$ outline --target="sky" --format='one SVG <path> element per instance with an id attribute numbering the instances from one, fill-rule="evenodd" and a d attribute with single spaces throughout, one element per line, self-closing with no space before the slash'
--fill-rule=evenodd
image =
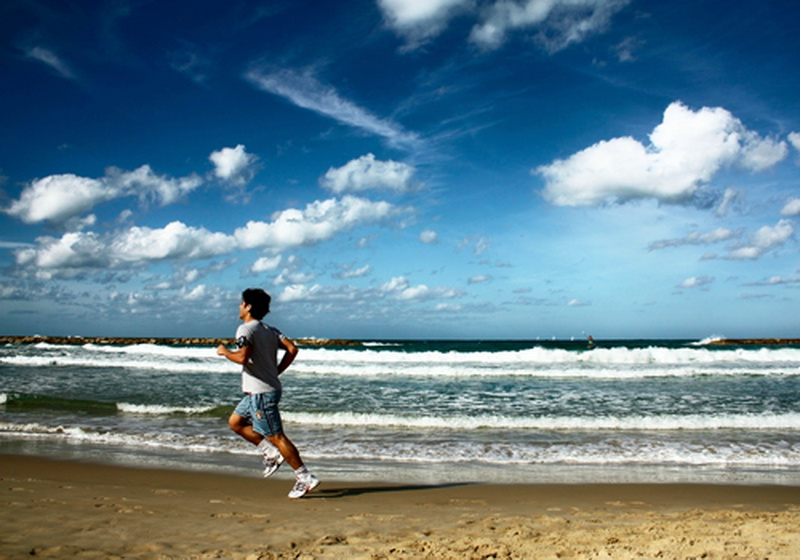
<path id="1" fill-rule="evenodd" d="M 164 337 L 233 336 L 242 289 L 261 286 L 272 295 L 272 313 L 265 319 L 292 337 L 371 339 L 519 339 L 769 337 L 800 337 L 800 63 L 800 3 L 792 1 L 652 0 L 245 0 L 170 2 L 151 0 L 5 0 L 0 15 L 0 334 Z"/>

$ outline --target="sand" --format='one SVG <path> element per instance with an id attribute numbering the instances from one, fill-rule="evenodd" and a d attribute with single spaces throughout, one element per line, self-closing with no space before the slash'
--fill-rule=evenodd
<path id="1" fill-rule="evenodd" d="M 433 486 L 324 482 L 317 491 L 298 501 L 286 497 L 292 481 L 212 474 L 128 468 L 95 464 L 54 461 L 30 456 L 0 455 L 3 500 L 0 509 L 0 557 L 167 559 L 174 558 L 473 559 L 496 558 L 743 558 L 800 559 L 800 487 L 653 484 L 649 485 L 513 485 L 469 484 Z"/>

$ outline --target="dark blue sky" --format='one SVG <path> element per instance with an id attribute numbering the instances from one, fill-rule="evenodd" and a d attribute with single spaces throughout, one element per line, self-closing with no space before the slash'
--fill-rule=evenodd
<path id="1" fill-rule="evenodd" d="M 273 320 L 291 335 L 360 338 L 520 338 L 619 337 L 796 336 L 800 273 L 796 228 L 800 209 L 800 74 L 796 60 L 800 6 L 794 2 L 598 0 L 361 0 L 350 2 L 10 1 L 0 6 L 0 136 L 0 203 L 0 331 L 7 334 L 226 335 L 235 325 L 239 292 L 249 286 L 263 286 L 275 296 Z"/>

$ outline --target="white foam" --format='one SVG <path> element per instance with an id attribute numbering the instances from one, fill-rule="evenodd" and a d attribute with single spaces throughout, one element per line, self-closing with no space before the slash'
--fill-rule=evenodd
<path id="1" fill-rule="evenodd" d="M 482 376 L 534 376 L 558 378 L 578 377 L 624 379 L 656 377 L 707 375 L 800 375 L 800 348 L 716 349 L 694 347 L 670 348 L 652 346 L 644 348 L 598 348 L 586 351 L 573 351 L 535 347 L 522 350 L 490 352 L 403 352 L 372 348 L 364 350 L 313 348 L 303 350 L 302 358 L 293 364 L 291 373 L 322 375 L 360 376 L 473 377 Z M 19 352 L 0 356 L 0 363 L 21 366 L 44 367 L 53 365 L 126 368 L 165 372 L 208 373 L 239 373 L 239 367 L 219 357 L 210 348 L 190 347 L 175 347 L 142 344 L 124 347 L 95 345 L 73 346 L 43 346 L 34 354 Z"/>
<path id="2" fill-rule="evenodd" d="M 181 414 L 199 414 L 213 409 L 215 407 L 184 407 L 161 405 L 152 405 L 121 403 L 117 403 L 116 406 L 119 411 L 125 413 L 144 415 L 158 415 Z"/>
<path id="3" fill-rule="evenodd" d="M 634 432 L 647 431 L 694 431 L 746 429 L 751 430 L 800 430 L 800 413 L 774 414 L 738 414 L 671 416 L 634 416 L 618 417 L 612 416 L 590 417 L 522 417 L 470 415 L 446 417 L 417 415 L 407 416 L 389 414 L 348 412 L 316 413 L 283 412 L 285 421 L 305 425 L 346 426 L 355 427 L 364 426 L 419 429 L 462 430 L 496 429 L 564 431 L 576 430 L 587 431 L 601 430 Z"/>

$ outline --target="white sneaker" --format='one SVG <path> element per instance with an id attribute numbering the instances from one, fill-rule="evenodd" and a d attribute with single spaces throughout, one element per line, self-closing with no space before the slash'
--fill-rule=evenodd
<path id="1" fill-rule="evenodd" d="M 303 497 L 305 494 L 314 489 L 321 483 L 314 475 L 309 474 L 297 479 L 295 485 L 288 495 L 288 497 L 294 499 Z"/>
<path id="2" fill-rule="evenodd" d="M 262 459 L 264 466 L 263 477 L 265 478 L 269 477 L 277 471 L 279 467 L 284 463 L 284 457 L 279 453 L 275 456 L 269 456 L 266 454 L 262 454 Z"/>

